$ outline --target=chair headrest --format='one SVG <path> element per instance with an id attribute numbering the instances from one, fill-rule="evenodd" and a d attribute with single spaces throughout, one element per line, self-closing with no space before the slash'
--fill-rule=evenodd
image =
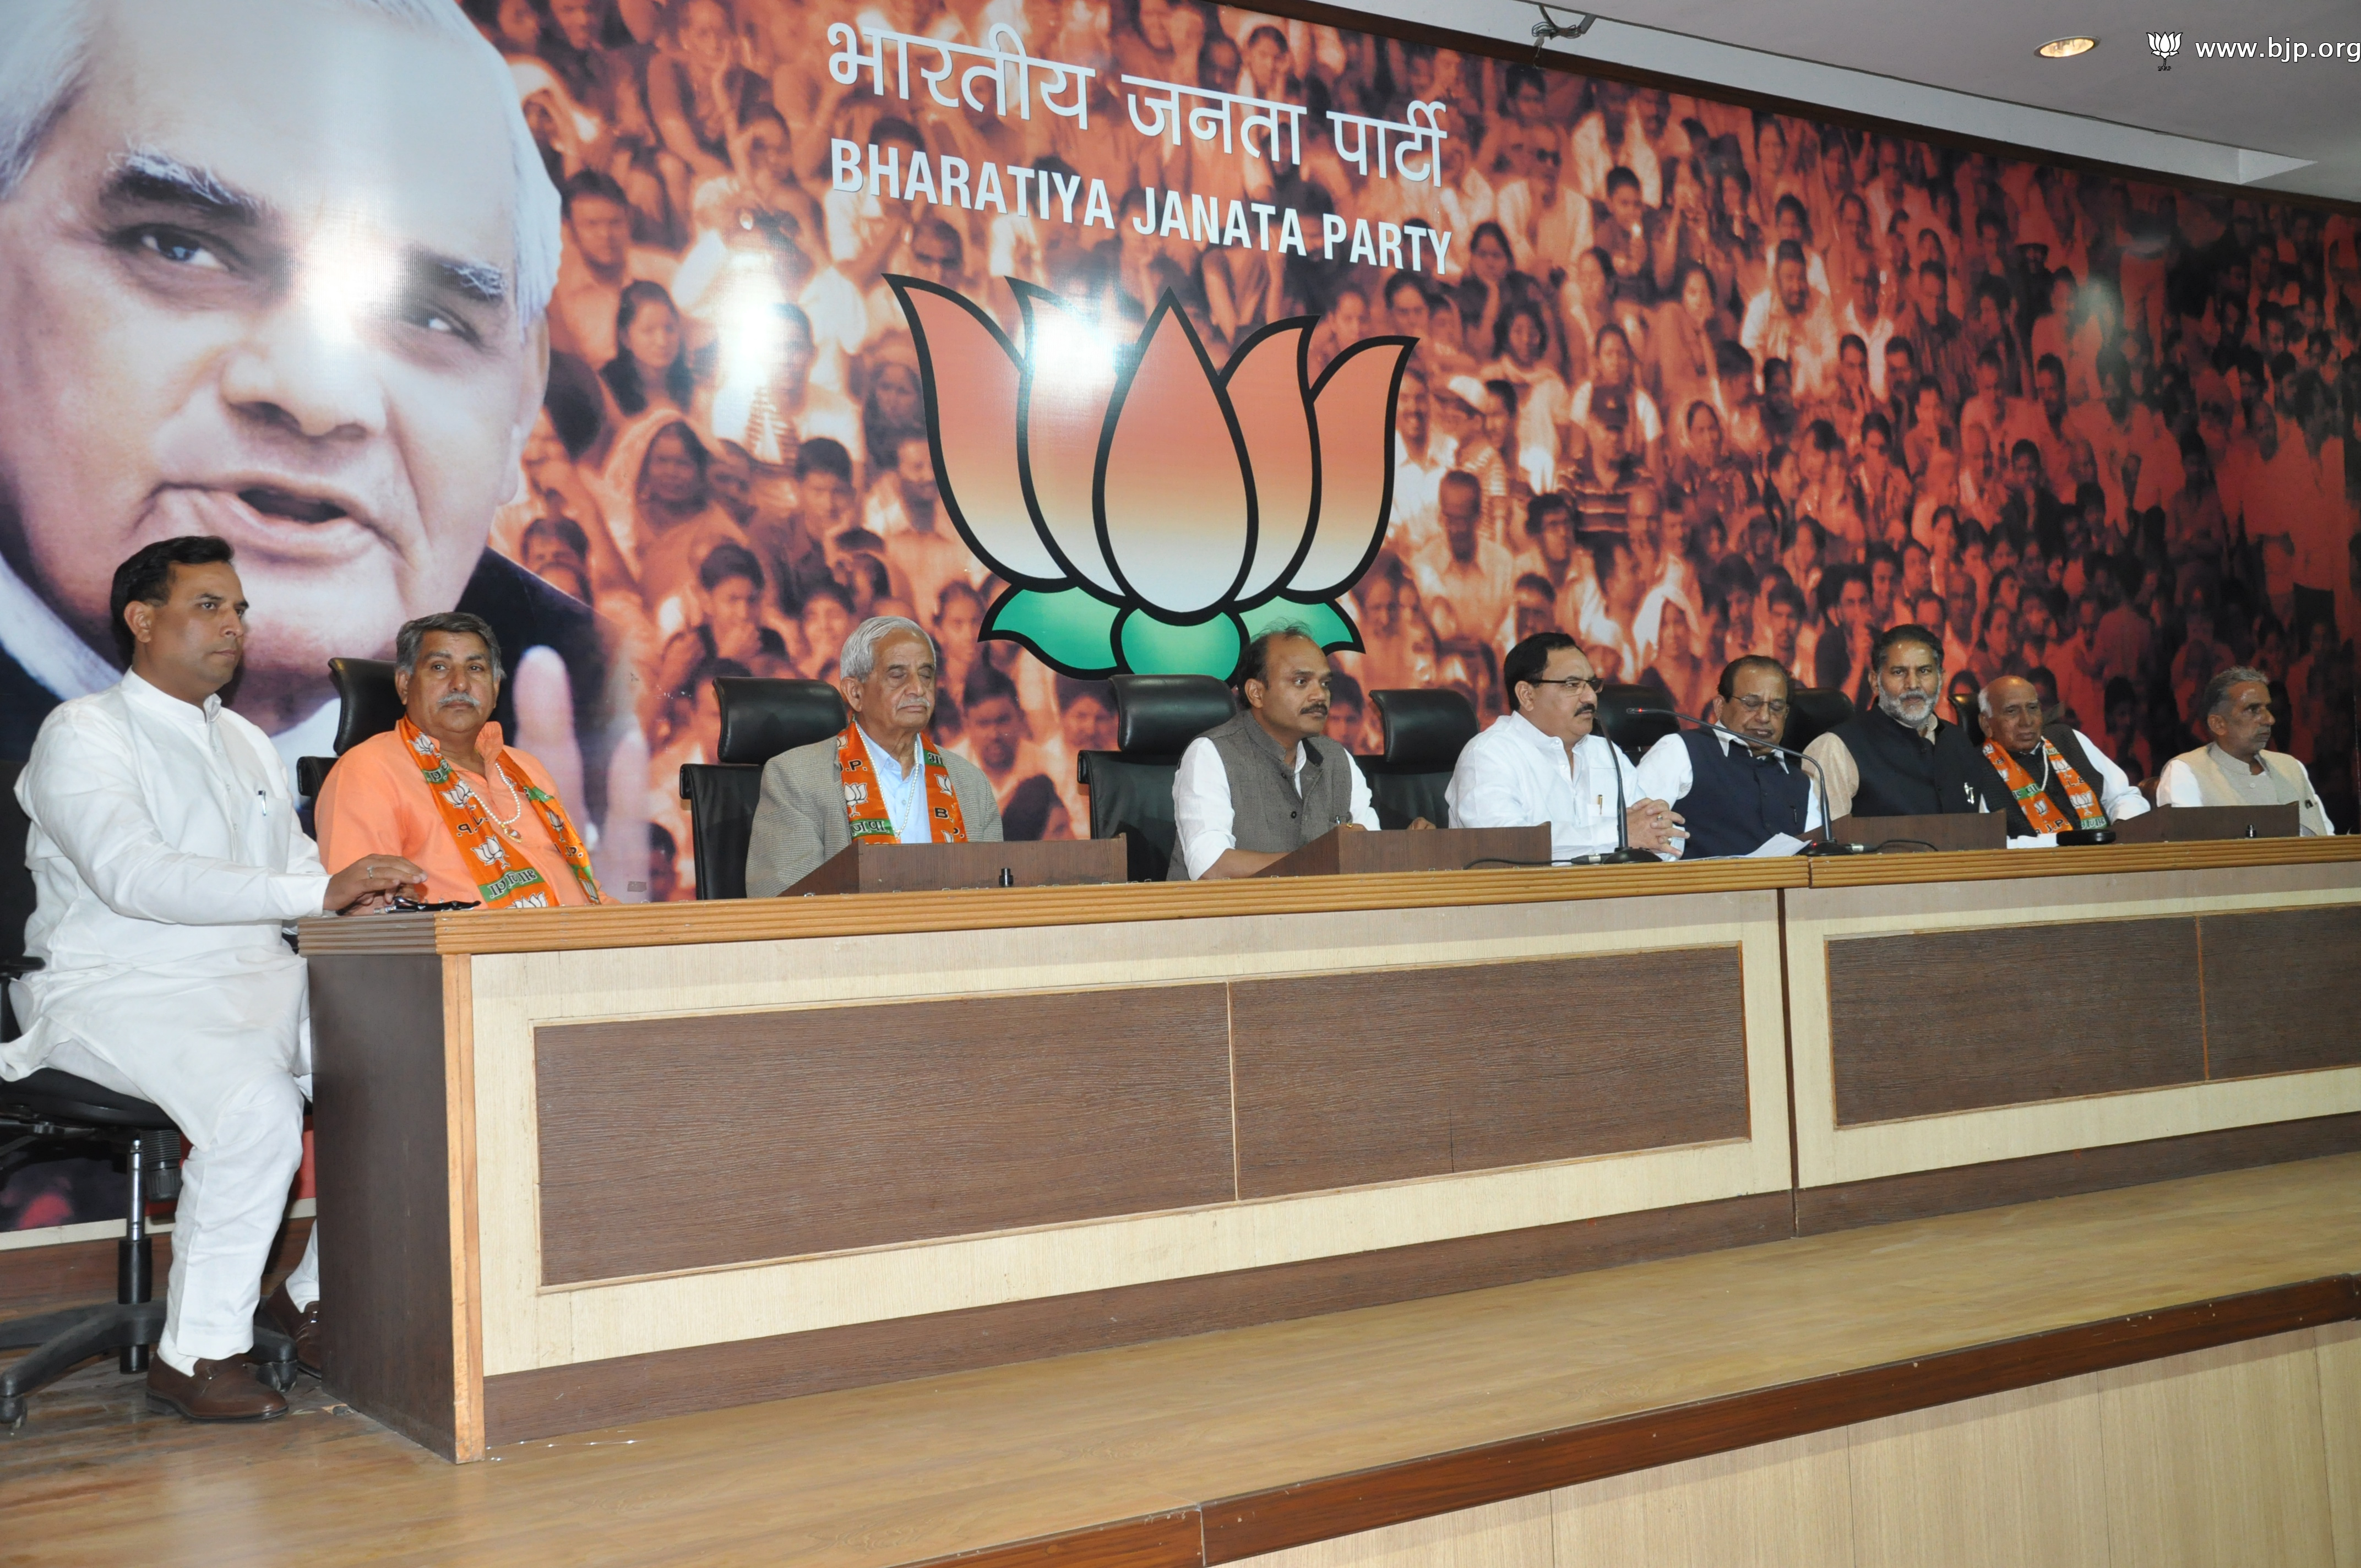
<path id="1" fill-rule="evenodd" d="M 1238 710 L 1235 697 L 1225 685 L 1211 676 L 1182 674 L 1117 674 L 1111 679 L 1117 718 L 1117 750 L 1126 754 L 1176 756 L 1194 739 L 1231 718 Z"/>
<path id="2" fill-rule="evenodd" d="M 334 749 L 339 755 L 375 735 L 393 729 L 406 711 L 394 685 L 395 666 L 391 661 L 352 658 L 332 658 L 327 663 L 341 702 Z"/>
<path id="3" fill-rule="evenodd" d="M 1613 743 L 1636 757 L 1679 726 L 1675 718 L 1661 713 L 1640 711 L 1643 709 L 1672 710 L 1675 701 L 1664 690 L 1650 685 L 1614 684 L 1601 688 L 1598 700 L 1598 729 Z"/>
<path id="4" fill-rule="evenodd" d="M 1369 694 L 1380 715 L 1383 738 L 1383 762 L 1395 770 L 1444 772 L 1454 768 L 1461 749 L 1479 732 L 1478 716 L 1466 696 L 1450 689 L 1381 689 Z"/>
<path id="5" fill-rule="evenodd" d="M 1837 688 L 1798 687 L 1790 690 L 1790 709 L 1783 743 L 1799 750 L 1822 734 L 1850 721 L 1857 713 L 1853 703 L 1844 692 Z"/>
<path id="6" fill-rule="evenodd" d="M 832 737 L 845 727 L 849 717 L 838 688 L 822 681 L 758 677 L 717 677 L 715 683 L 720 719 L 719 762 L 760 765 L 785 751 Z"/>

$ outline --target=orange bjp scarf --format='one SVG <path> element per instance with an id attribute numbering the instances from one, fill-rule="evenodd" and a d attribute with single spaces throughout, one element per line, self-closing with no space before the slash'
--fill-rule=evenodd
<path id="1" fill-rule="evenodd" d="M 2042 788 L 2006 749 L 1989 740 L 1982 746 L 1983 752 L 2024 811 L 2036 834 L 2050 834 L 2073 829 L 2078 823 L 2069 822 Z M 2104 828 L 2109 821 L 2093 790 L 2067 762 L 2056 746 L 2046 738 L 2041 741 L 2051 771 L 2063 782 L 2081 828 Z"/>
<path id="2" fill-rule="evenodd" d="M 439 744 L 405 717 L 398 722 L 397 731 L 423 775 L 446 827 L 476 877 L 483 905 L 489 908 L 553 907 L 556 902 L 546 881 L 529 861 L 510 850 L 503 832 L 475 791 L 466 785 L 441 753 Z M 557 798 L 536 785 L 504 749 L 489 762 L 515 792 L 540 814 L 590 904 L 604 902 L 585 846 Z"/>
<path id="3" fill-rule="evenodd" d="M 856 722 L 849 724 L 837 739 L 837 761 L 849 826 L 854 839 L 880 843 L 901 842 L 884 803 L 882 788 L 863 738 Z M 933 841 L 950 843 L 966 842 L 963 817 L 941 755 L 921 734 L 918 746 L 924 772 L 928 819 L 934 825 Z"/>

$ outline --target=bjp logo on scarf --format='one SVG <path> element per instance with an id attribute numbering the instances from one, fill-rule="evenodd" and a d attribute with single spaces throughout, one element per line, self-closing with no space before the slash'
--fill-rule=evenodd
<path id="1" fill-rule="evenodd" d="M 1070 675 L 1095 676 L 1122 672 L 1230 675 L 1246 638 L 1272 625 L 1302 624 L 1327 648 L 1358 648 L 1358 633 L 1335 601 L 1370 565 L 1385 535 L 1391 499 L 1394 404 L 1411 339 L 1367 338 L 1341 354 L 1315 380 L 1308 372 L 1312 318 L 1284 321 L 1256 333 L 1217 370 L 1185 313 L 1167 292 L 1133 344 L 1118 346 L 1050 293 L 1012 280 L 1023 318 L 1023 349 L 962 295 L 922 280 L 892 277 L 917 341 L 942 505 L 964 542 L 1012 587 L 989 610 L 982 635 L 1016 641 Z"/>

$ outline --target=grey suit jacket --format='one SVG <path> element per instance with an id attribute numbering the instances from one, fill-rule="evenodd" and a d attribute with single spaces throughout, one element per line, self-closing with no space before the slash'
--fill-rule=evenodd
<path id="1" fill-rule="evenodd" d="M 764 765 L 760 800 L 753 818 L 746 872 L 749 897 L 774 897 L 802 880 L 852 842 L 836 762 L 834 737 L 781 753 Z M 947 751 L 942 754 L 970 842 L 1001 841 L 1003 833 L 994 789 L 981 769 L 962 757 Z"/>

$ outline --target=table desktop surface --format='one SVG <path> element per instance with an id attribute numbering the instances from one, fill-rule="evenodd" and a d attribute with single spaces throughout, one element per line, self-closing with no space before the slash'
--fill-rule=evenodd
<path id="1" fill-rule="evenodd" d="M 299 941 L 305 953 L 489 954 L 783 940 L 829 937 L 1664 896 L 1772 890 L 2220 870 L 2361 861 L 2361 836 L 1953 852 L 1894 852 L 1829 858 L 1740 859 L 1599 867 L 1504 868 L 1320 877 L 882 894 L 313 918 L 302 922 Z"/>

